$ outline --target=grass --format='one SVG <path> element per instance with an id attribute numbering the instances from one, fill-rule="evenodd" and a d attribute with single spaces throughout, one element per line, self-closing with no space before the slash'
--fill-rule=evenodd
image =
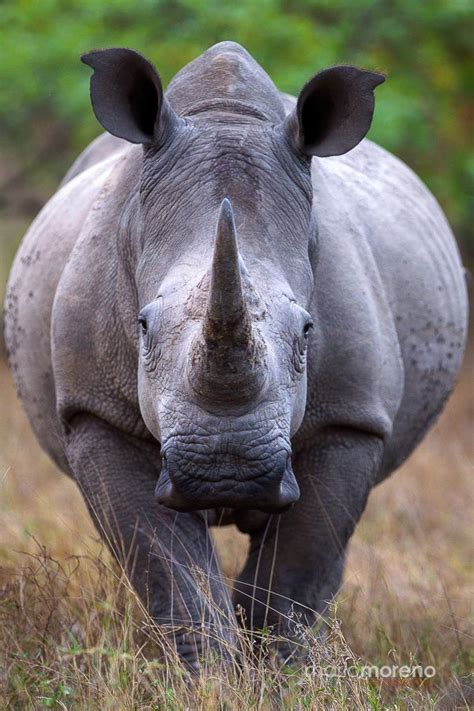
<path id="1" fill-rule="evenodd" d="M 57 472 L 38 446 L 14 394 L 7 368 L 0 362 L 1 419 L 0 430 L 0 708 L 17 709 L 193 709 L 383 709 L 468 709 L 474 700 L 468 686 L 468 674 L 473 662 L 469 620 L 472 595 L 472 542 L 468 535 L 472 510 L 473 414 L 473 372 L 466 365 L 458 388 L 441 419 L 411 460 L 393 477 L 374 491 L 351 544 L 345 580 L 331 613 L 330 629 L 325 639 L 308 634 L 309 664 L 304 668 L 281 669 L 275 664 L 265 664 L 250 653 L 248 640 L 243 639 L 242 669 L 222 667 L 217 659 L 208 656 L 198 678 L 190 678 L 169 648 L 164 659 L 158 651 L 168 644 L 161 631 L 151 623 L 125 579 L 100 542 L 73 481 Z M 232 580 L 245 559 L 247 538 L 227 527 L 214 533 L 224 572 Z M 353 673 L 363 665 L 411 665 L 434 666 L 437 674 L 431 679 L 367 679 Z M 342 676 L 328 676 L 327 671 L 336 666 Z M 353 675 L 343 675 L 344 664 L 352 668 Z"/>

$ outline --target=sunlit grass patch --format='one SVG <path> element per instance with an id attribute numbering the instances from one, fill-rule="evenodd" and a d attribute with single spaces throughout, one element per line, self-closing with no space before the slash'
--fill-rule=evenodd
<path id="1" fill-rule="evenodd" d="M 82 557 L 59 562 L 39 545 L 37 552 L 27 556 L 22 566 L 15 571 L 3 571 L 1 618 L 0 636 L 3 677 L 3 702 L 12 708 L 131 709 L 218 709 L 328 708 L 382 709 L 387 700 L 398 701 L 409 698 L 414 707 L 430 708 L 437 694 L 433 684 L 416 679 L 405 685 L 396 680 L 368 680 L 357 675 L 366 662 L 353 652 L 346 641 L 337 618 L 332 617 L 328 634 L 323 638 L 309 632 L 304 642 L 308 655 L 307 664 L 283 667 L 270 657 L 273 639 L 271 631 L 264 633 L 262 644 L 268 655 L 255 656 L 247 636 L 240 631 L 241 656 L 238 663 L 223 665 L 215 654 L 204 655 L 198 676 L 191 675 L 177 658 L 168 640 L 146 615 L 126 581 L 104 553 L 94 558 Z"/>

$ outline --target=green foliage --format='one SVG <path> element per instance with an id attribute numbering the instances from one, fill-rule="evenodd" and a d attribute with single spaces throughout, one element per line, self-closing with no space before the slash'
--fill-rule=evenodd
<path id="1" fill-rule="evenodd" d="M 97 46 L 129 46 L 141 51 L 153 60 L 166 83 L 178 69 L 215 42 L 230 38 L 243 44 L 271 75 L 280 89 L 295 93 L 319 69 L 335 63 L 350 63 L 387 72 L 388 82 L 377 91 L 377 108 L 371 137 L 407 161 L 430 186 L 442 204 L 459 236 L 466 240 L 469 226 L 467 182 L 474 177 L 474 157 L 467 152 L 470 81 L 468 62 L 474 19 L 473 5 L 467 0 L 262 0 L 221 1 L 203 0 L 66 0 L 3 0 L 0 7 L 3 52 L 0 64 L 0 121 L 3 128 L 2 140 L 14 146 L 18 152 L 34 152 L 49 122 L 62 137 L 61 149 L 70 157 L 65 147 L 79 151 L 98 131 L 88 100 L 89 70 L 78 62 L 79 54 Z"/>

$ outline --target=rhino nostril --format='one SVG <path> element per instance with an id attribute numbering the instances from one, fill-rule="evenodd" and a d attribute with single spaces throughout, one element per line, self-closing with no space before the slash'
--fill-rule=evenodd
<path id="1" fill-rule="evenodd" d="M 273 469 L 275 478 L 276 479 L 279 477 L 282 481 L 288 470 L 292 471 L 292 456 L 291 452 L 281 452 L 276 460 L 275 460 Z"/>
<path id="2" fill-rule="evenodd" d="M 167 469 L 163 467 L 155 488 L 155 497 L 158 503 L 168 507 L 179 511 L 186 510 L 187 506 L 181 495 L 177 490 L 174 482 L 170 478 Z"/>
<path id="3" fill-rule="evenodd" d="M 286 463 L 286 467 L 278 488 L 277 499 L 277 504 L 281 511 L 284 511 L 297 501 L 300 496 L 300 490 L 292 469 L 291 458 L 291 454 L 289 454 Z"/>

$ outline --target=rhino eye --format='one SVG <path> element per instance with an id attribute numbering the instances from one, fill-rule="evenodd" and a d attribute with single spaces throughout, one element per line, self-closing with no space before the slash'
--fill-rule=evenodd
<path id="1" fill-rule="evenodd" d="M 146 316 L 140 315 L 138 319 L 139 323 L 141 327 L 142 333 L 145 335 L 147 333 L 148 327 Z"/>
<path id="2" fill-rule="evenodd" d="M 314 325 L 312 321 L 310 321 L 306 323 L 303 329 L 304 338 L 308 338 L 309 333 L 313 326 Z"/>
<path id="3" fill-rule="evenodd" d="M 152 337 L 156 332 L 159 321 L 162 311 L 162 298 L 159 296 L 152 302 L 142 308 L 138 315 L 138 321 L 140 325 L 141 334 L 144 346 L 150 347 Z"/>

